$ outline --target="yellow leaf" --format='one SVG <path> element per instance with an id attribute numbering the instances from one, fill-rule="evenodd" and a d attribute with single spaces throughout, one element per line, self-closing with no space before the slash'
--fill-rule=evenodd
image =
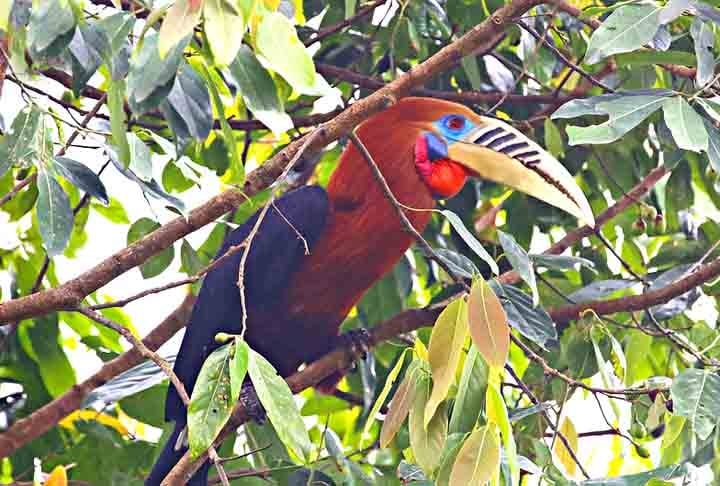
<path id="1" fill-rule="evenodd" d="M 397 433 L 408 414 L 411 406 L 415 398 L 417 382 L 417 378 L 416 373 L 417 367 L 411 365 L 408 369 L 404 378 L 395 393 L 389 405 L 388 412 L 381 428 L 380 439 L 380 447 L 383 448 L 387 447 Z"/>
<path id="2" fill-rule="evenodd" d="M 65 467 L 61 465 L 57 465 L 53 470 L 46 480 L 44 484 L 46 486 L 67 486 L 68 482 L 67 473 Z"/>
<path id="3" fill-rule="evenodd" d="M 517 455 L 517 450 L 506 405 L 501 394 L 499 380 L 490 379 L 486 394 L 486 413 L 488 422 L 497 424 L 502 438 L 511 477 L 510 484 L 519 484 L 520 478 L 520 470 Z"/>
<path id="4" fill-rule="evenodd" d="M 556 459 L 563 467 L 569 476 L 575 476 L 578 470 L 577 465 L 570 452 L 560 438 L 556 438 L 553 450 Z M 578 445 L 578 435 L 575 427 L 572 421 L 567 417 L 565 417 L 558 431 L 565 437 L 573 452 L 577 455 Z"/>
<path id="5" fill-rule="evenodd" d="M 428 359 L 428 351 L 424 344 L 420 339 L 416 339 L 415 341 L 414 350 L 417 356 L 421 359 L 425 361 L 429 360 Z"/>
<path id="6" fill-rule="evenodd" d="M 202 4 L 196 0 L 177 0 L 168 10 L 160 28 L 158 44 L 158 48 L 161 59 L 177 44 L 187 36 L 191 35 L 199 20 Z"/>
<path id="7" fill-rule="evenodd" d="M 246 27 L 240 7 L 233 2 L 226 0 L 206 0 L 203 10 L 205 32 L 215 63 L 220 66 L 226 66 L 232 62 L 241 46 Z"/>
<path id="8" fill-rule="evenodd" d="M 449 484 L 451 486 L 481 485 L 490 480 L 496 473 L 500 465 L 500 446 L 494 425 L 487 425 L 472 432 L 463 445 L 456 458 L 451 474 Z"/>
<path id="9" fill-rule="evenodd" d="M 506 314 L 499 300 L 485 280 L 479 278 L 473 283 L 468 300 L 470 333 L 473 342 L 484 359 L 491 367 L 502 368 L 506 362 L 509 350 L 509 327 Z"/>
<path id="10" fill-rule="evenodd" d="M 447 306 L 439 316 L 433 328 L 429 343 L 428 356 L 433 382 L 432 392 L 425 408 L 424 423 L 427 426 L 441 402 L 445 399 L 454 380 L 468 331 L 467 305 L 462 298 L 458 298 Z"/>
<path id="11" fill-rule="evenodd" d="M 70 429 L 74 429 L 74 423 L 77 421 L 95 421 L 101 424 L 115 429 L 120 435 L 128 435 L 129 433 L 127 429 L 117 418 L 105 413 L 99 412 L 92 410 L 76 410 L 67 416 L 59 422 L 60 426 Z"/>

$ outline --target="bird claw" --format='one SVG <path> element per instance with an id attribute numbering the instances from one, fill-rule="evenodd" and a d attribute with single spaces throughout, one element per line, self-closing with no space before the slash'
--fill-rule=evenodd
<path id="1" fill-rule="evenodd" d="M 239 401 L 244 408 L 249 418 L 256 422 L 257 424 L 262 425 L 267 421 L 267 414 L 256 393 L 251 382 L 244 382 L 241 387 Z"/>
<path id="2" fill-rule="evenodd" d="M 371 347 L 371 337 L 369 332 L 363 328 L 358 328 L 347 331 L 339 336 L 343 346 L 351 352 L 353 358 L 353 362 L 359 359 L 365 360 Z"/>

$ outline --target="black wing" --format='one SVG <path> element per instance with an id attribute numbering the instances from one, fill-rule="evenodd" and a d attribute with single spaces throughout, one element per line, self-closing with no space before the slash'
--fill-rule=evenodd
<path id="1" fill-rule="evenodd" d="M 276 201 L 268 211 L 252 243 L 246 263 L 244 282 L 247 305 L 253 309 L 270 307 L 279 299 L 293 272 L 297 270 L 305 254 L 305 240 L 310 248 L 317 241 L 325 226 L 329 206 L 326 192 L 318 186 L 306 186 L 287 193 Z M 237 283 L 239 266 L 244 249 L 225 259 L 225 262 L 206 275 L 191 316 L 173 369 L 190 394 L 202 364 L 210 353 L 219 346 L 213 339 L 218 332 L 237 333 L 240 329 L 242 311 Z M 165 410 L 166 420 L 185 424 L 186 410 L 173 386 L 169 386 Z M 253 217 L 229 234 L 217 255 L 223 255 L 230 246 L 237 245 L 245 240 L 256 223 L 258 216 L 257 212 Z"/>

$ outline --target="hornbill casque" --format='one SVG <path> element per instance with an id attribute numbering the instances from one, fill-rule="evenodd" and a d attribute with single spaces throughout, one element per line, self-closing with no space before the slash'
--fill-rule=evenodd
<path id="1" fill-rule="evenodd" d="M 244 271 L 244 288 L 247 305 L 246 338 L 250 346 L 268 359 L 284 377 L 293 374 L 301 364 L 316 359 L 338 345 L 338 330 L 348 313 L 368 289 L 394 266 L 414 241 L 405 230 L 356 146 L 348 143 L 326 189 L 309 185 L 285 193 L 268 212 L 251 244 Z M 463 105 L 429 98 L 406 98 L 361 124 L 356 133 L 381 170 L 392 192 L 401 203 L 412 208 L 431 209 L 437 200 L 456 196 L 470 175 L 503 184 L 542 200 L 577 217 L 582 223 L 595 224 L 588 201 L 566 168 L 520 131 L 496 119 L 479 116 Z M 218 332 L 237 333 L 240 329 L 242 312 L 237 283 L 241 252 L 236 253 L 205 276 L 173 369 L 190 393 L 206 357 L 220 345 L 213 339 Z M 145 485 L 157 486 L 187 449 L 177 447 L 178 437 L 186 425 L 186 409 L 172 385 L 166 397 L 165 420 L 177 423 Z M 246 240 L 257 220 L 258 213 L 228 235 L 217 255 Z M 430 211 L 406 211 L 411 224 L 421 233 L 431 218 Z M 206 484 L 208 462 L 187 483 L 194 486 Z M 330 377 L 321 389 L 332 389 L 341 376 Z"/>

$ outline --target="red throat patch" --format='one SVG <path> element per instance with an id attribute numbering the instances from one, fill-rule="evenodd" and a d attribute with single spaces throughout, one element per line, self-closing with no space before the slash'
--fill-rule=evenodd
<path id="1" fill-rule="evenodd" d="M 434 196 L 441 199 L 451 198 L 461 190 L 467 180 L 468 172 L 464 167 L 449 159 L 439 159 L 432 161 L 429 159 L 427 142 L 425 137 L 421 135 L 417 139 L 415 145 L 415 163 L 417 171 Z"/>

